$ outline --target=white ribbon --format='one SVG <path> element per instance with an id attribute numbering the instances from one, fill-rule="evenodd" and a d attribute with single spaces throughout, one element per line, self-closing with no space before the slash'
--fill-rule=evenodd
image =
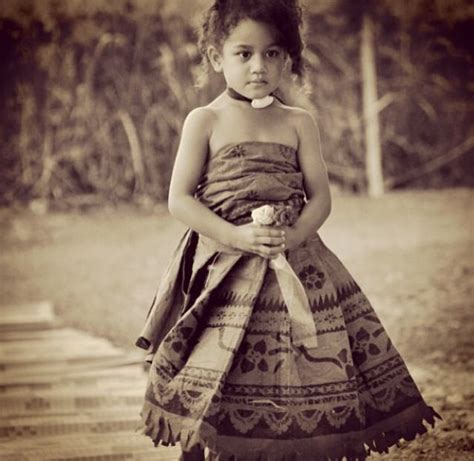
<path id="1" fill-rule="evenodd" d="M 284 300 L 287 306 L 290 320 L 290 332 L 292 341 L 295 346 L 303 346 L 307 348 L 314 348 L 318 346 L 316 327 L 310 305 L 304 287 L 293 269 L 288 262 L 284 254 L 280 253 L 276 258 L 270 260 L 269 267 L 275 271 L 276 277 Z M 278 218 L 273 206 L 267 204 L 254 209 L 251 214 L 253 222 L 260 225 L 272 225 L 277 224 Z"/>
<path id="2" fill-rule="evenodd" d="M 313 316 L 305 290 L 301 282 L 284 255 L 280 253 L 276 258 L 271 260 L 269 265 L 274 271 L 285 302 L 287 306 L 290 319 L 292 343 L 296 346 L 304 346 L 307 348 L 314 348 L 318 346 L 316 327 Z"/>

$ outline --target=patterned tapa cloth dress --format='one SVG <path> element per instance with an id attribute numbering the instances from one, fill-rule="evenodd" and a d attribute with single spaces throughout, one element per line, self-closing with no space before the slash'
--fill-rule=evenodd
<path id="1" fill-rule="evenodd" d="M 151 364 L 139 429 L 157 444 L 180 444 L 186 451 L 197 444 L 208 447 L 211 459 L 241 461 L 264 460 L 364 460 L 371 451 L 382 452 L 402 439 L 410 440 L 427 430 L 424 421 L 434 426 L 435 411 L 426 405 L 404 363 L 366 297 L 345 267 L 315 233 L 298 248 L 286 252 L 287 260 L 305 288 L 317 330 L 318 347 L 310 349 L 292 344 L 289 315 L 273 270 L 268 267 L 269 261 L 255 254 L 243 253 L 188 230 L 179 243 L 158 289 L 137 344 L 148 351 L 147 359 Z M 210 157 L 195 196 L 221 217 L 236 224 L 250 223 L 252 210 L 264 204 L 294 207 L 299 213 L 304 205 L 303 176 L 299 169 L 296 149 L 277 143 L 245 142 L 226 146 Z"/>

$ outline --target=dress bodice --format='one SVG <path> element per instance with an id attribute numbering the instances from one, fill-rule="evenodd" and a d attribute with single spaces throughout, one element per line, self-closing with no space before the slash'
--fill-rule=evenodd
<path id="1" fill-rule="evenodd" d="M 253 209 L 263 204 L 290 205 L 300 210 L 304 203 L 303 175 L 299 168 L 297 150 L 293 147 L 278 143 L 266 142 L 249 141 L 227 145 L 209 155 L 206 165 L 195 195 L 200 201 L 217 214 L 227 220 L 236 223 L 243 223 L 251 221 L 250 214 Z"/>

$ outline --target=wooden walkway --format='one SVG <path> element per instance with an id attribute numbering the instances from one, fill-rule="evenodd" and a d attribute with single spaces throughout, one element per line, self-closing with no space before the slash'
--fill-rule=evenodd
<path id="1" fill-rule="evenodd" d="M 142 355 L 126 353 L 106 340 L 75 329 L 63 327 L 55 316 L 51 305 L 46 303 L 24 305 L 0 306 L 0 461 L 114 461 L 143 460 L 178 461 L 179 448 L 154 447 L 150 439 L 133 431 L 139 424 L 139 412 L 145 389 L 146 375 L 142 367 Z"/>

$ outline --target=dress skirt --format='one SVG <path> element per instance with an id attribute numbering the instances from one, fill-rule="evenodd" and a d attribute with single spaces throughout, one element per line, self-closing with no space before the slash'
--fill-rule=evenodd
<path id="1" fill-rule="evenodd" d="M 156 444 L 180 444 L 185 451 L 199 444 L 209 449 L 210 459 L 226 461 L 304 461 L 365 460 L 371 451 L 383 452 L 403 439 L 410 440 L 427 431 L 425 423 L 434 426 L 435 411 L 425 403 L 402 358 L 394 346 L 369 301 L 343 264 L 325 245 L 317 232 L 297 248 L 286 252 L 287 260 L 305 288 L 317 333 L 318 347 L 308 348 L 292 343 L 289 314 L 274 272 L 266 259 L 256 255 L 241 253 L 188 229 L 177 247 L 155 297 L 137 344 L 148 351 L 149 377 L 141 415 L 141 430 Z M 292 151 L 281 154 L 281 145 L 252 145 L 244 146 L 244 153 L 277 153 L 287 160 Z M 262 203 L 268 203 L 269 197 L 258 200 L 259 188 L 242 206 L 247 212 Z M 286 199 L 278 197 L 274 203 L 302 205 L 293 195 Z"/>

